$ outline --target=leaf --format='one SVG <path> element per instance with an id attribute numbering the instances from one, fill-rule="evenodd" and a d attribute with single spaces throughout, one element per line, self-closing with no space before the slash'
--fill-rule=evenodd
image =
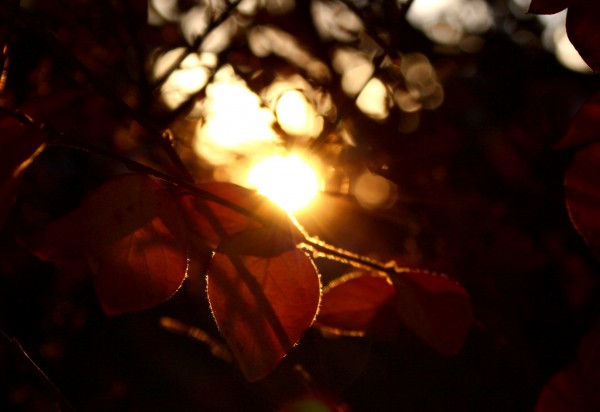
<path id="1" fill-rule="evenodd" d="M 17 188 L 24 170 L 43 149 L 44 145 L 45 137 L 43 133 L 37 130 L 28 128 L 19 123 L 16 119 L 6 117 L 0 120 L 0 228 L 2 227 L 15 198 Z"/>
<path id="2" fill-rule="evenodd" d="M 23 172 L 44 149 L 47 138 L 46 132 L 41 130 L 41 126 L 61 112 L 73 102 L 77 95 L 73 93 L 64 92 L 59 94 L 33 98 L 27 104 L 20 107 L 18 112 L 3 108 L 0 113 L 12 113 L 0 119 L 0 228 L 1 228 L 14 201 L 19 183 Z"/>
<path id="3" fill-rule="evenodd" d="M 44 260 L 57 261 L 71 258 L 81 252 L 87 257 L 93 272 L 95 286 L 101 304 L 108 316 L 150 308 L 168 299 L 178 290 L 186 276 L 187 264 L 187 252 L 186 229 L 176 202 L 169 192 L 162 188 L 150 177 L 137 174 L 127 174 L 108 181 L 87 200 L 82 207 L 51 224 L 31 241 L 35 254 Z"/>
<path id="4" fill-rule="evenodd" d="M 217 182 L 198 185 L 209 196 L 222 199 L 238 207 L 237 210 L 204 196 L 184 190 L 180 195 L 179 201 L 191 231 L 202 238 L 211 248 L 216 249 L 222 240 L 247 230 L 258 229 L 268 227 L 278 228 L 297 244 L 304 238 L 296 225 L 285 211 L 265 197 L 252 190 L 234 184 Z M 248 214 L 254 214 L 256 219 Z"/>
<path id="5" fill-rule="evenodd" d="M 564 182 L 567 208 L 573 225 L 587 243 L 596 253 L 600 252 L 600 157 L 600 143 L 594 143 L 578 151 L 573 158 L 566 172 Z"/>
<path id="6" fill-rule="evenodd" d="M 226 239 L 220 249 L 216 252 L 210 265 L 207 277 L 207 294 L 216 323 L 238 362 L 243 373 L 249 381 L 256 381 L 266 376 L 298 341 L 303 333 L 312 324 L 318 309 L 320 298 L 320 278 L 311 260 L 302 250 L 296 249 L 288 250 L 277 256 L 267 258 L 231 253 L 236 247 L 228 247 Z"/>
<path id="7" fill-rule="evenodd" d="M 325 289 L 322 306 L 317 322 L 317 326 L 325 326 L 331 331 L 343 334 L 363 334 L 378 337 L 392 337 L 392 329 L 403 324 L 430 346 L 442 354 L 451 355 L 458 353 L 470 328 L 473 316 L 470 298 L 465 289 L 445 276 L 424 271 L 413 270 L 390 275 L 393 285 L 383 275 L 371 272 L 363 273 L 353 273 L 338 280 Z"/>
<path id="8" fill-rule="evenodd" d="M 324 288 L 321 306 L 315 325 L 328 334 L 358 336 L 366 335 L 385 340 L 395 337 L 401 325 L 401 321 L 396 309 L 397 294 L 394 287 L 385 276 L 372 273 L 352 272 L 333 281 Z"/>
<path id="9" fill-rule="evenodd" d="M 600 321 L 597 321 L 596 326 L 582 339 L 576 361 L 553 376 L 543 389 L 536 405 L 535 412 L 594 412 L 600 410 Z"/>
<path id="10" fill-rule="evenodd" d="M 586 63 L 595 71 L 600 71 L 600 30 L 597 29 L 600 27 L 600 8 L 596 0 L 581 0 L 573 3 L 569 9 L 567 15 L 566 26 L 567 34 L 571 42 Z"/>
<path id="11" fill-rule="evenodd" d="M 440 353 L 446 355 L 454 355 L 459 352 L 465 340 L 473 320 L 473 311 L 470 297 L 467 291 L 460 285 L 444 275 L 425 271 L 412 270 L 408 272 L 403 272 L 391 277 L 398 294 L 398 308 L 400 317 L 405 325 L 429 345 Z"/>
<path id="12" fill-rule="evenodd" d="M 558 148 L 565 148 L 575 146 L 580 146 L 600 140 L 600 92 L 587 101 L 579 110 L 572 121 L 568 131 L 564 137 L 556 146 Z"/>
<path id="13" fill-rule="evenodd" d="M 573 3 L 573 0 L 532 0 L 529 8 L 528 13 L 535 14 L 554 14 L 559 12 L 570 6 L 571 3 Z"/>

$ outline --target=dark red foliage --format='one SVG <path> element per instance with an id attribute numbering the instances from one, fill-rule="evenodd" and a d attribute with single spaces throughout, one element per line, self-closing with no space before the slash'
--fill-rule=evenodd
<path id="1" fill-rule="evenodd" d="M 0 120 L 0 227 L 2 227 L 5 219 L 16 195 L 17 187 L 22 173 L 27 166 L 42 149 L 45 141 L 45 136 L 43 133 L 30 130 L 15 119 L 6 117 Z"/>
<path id="2" fill-rule="evenodd" d="M 571 219 L 575 227 L 589 245 L 596 253 L 600 252 L 600 169 L 598 166 L 600 163 L 600 143 L 593 143 L 577 152 L 573 158 L 571 163 L 566 173 L 564 182 L 566 199 L 567 205 Z"/>
<path id="3" fill-rule="evenodd" d="M 3 114 L 0 118 L 0 229 L 3 224 L 7 214 L 13 202 L 22 172 L 43 149 L 48 138 L 47 134 L 39 130 L 35 126 L 26 123 L 31 122 L 31 115 L 42 122 L 52 118 L 72 102 L 74 97 L 72 94 L 66 93 L 59 96 L 48 96 L 35 99 L 22 107 L 16 113 L 22 117 L 21 119 Z"/>
<path id="4" fill-rule="evenodd" d="M 568 131 L 564 137 L 556 144 L 557 148 L 564 148 L 576 146 L 580 146 L 600 140 L 600 94 L 596 94 L 583 105 L 579 110 L 572 121 Z"/>
<path id="5" fill-rule="evenodd" d="M 528 11 L 529 13 L 538 14 L 553 14 L 561 11 L 568 7 L 576 1 L 573 0 L 532 0 Z"/>
<path id="6" fill-rule="evenodd" d="M 145 175 L 127 174 L 107 182 L 88 199 L 82 207 L 52 223 L 30 242 L 30 246 L 37 256 L 46 261 L 59 261 L 72 258 L 79 254 L 85 255 L 93 272 L 94 282 L 100 303 L 107 314 L 114 315 L 150 308 L 168 299 L 178 290 L 186 276 L 187 262 L 187 248 L 186 229 L 174 198 L 151 178 Z"/>
<path id="7" fill-rule="evenodd" d="M 578 355 L 574 362 L 553 376 L 545 386 L 536 405 L 535 412 L 594 412 L 600 410 L 600 322 L 597 322 L 593 329 L 583 338 L 579 348 Z"/>

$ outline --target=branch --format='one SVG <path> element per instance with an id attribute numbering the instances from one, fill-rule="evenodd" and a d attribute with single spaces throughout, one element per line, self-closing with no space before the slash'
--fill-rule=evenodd
<path id="1" fill-rule="evenodd" d="M 75 409 L 51 380 L 30 356 L 25 350 L 17 339 L 8 335 L 0 328 L 0 335 L 19 356 L 24 359 L 33 370 L 38 377 L 44 384 L 51 391 L 57 402 L 59 410 L 74 412 L 76 411 Z"/>
<path id="2" fill-rule="evenodd" d="M 241 2 L 241 0 L 236 0 L 228 4 L 227 8 L 214 20 L 208 26 L 204 35 L 196 37 L 196 38 L 193 44 L 187 46 L 179 58 L 166 70 L 164 74 L 155 81 L 151 86 L 151 90 L 155 90 L 163 84 L 173 72 L 179 68 L 181 64 L 190 53 L 196 52 L 202 43 L 206 36 L 224 22 L 233 12 Z"/>
<path id="3" fill-rule="evenodd" d="M 50 126 L 37 122 L 26 114 L 0 106 L 0 112 L 12 117 L 25 126 L 35 128 L 48 134 L 51 139 L 49 145 L 67 148 L 95 154 L 120 163 L 132 172 L 142 173 L 153 176 L 176 186 L 184 188 L 205 199 L 215 202 L 233 210 L 266 226 L 272 223 L 253 212 L 226 199 L 222 198 L 202 189 L 190 182 L 130 159 L 100 148 L 86 145 L 68 138 L 65 134 L 54 129 Z M 296 221 L 292 219 L 299 228 L 304 238 L 298 247 L 313 254 L 314 257 L 320 257 L 341 262 L 359 268 L 370 270 L 374 270 L 388 274 L 411 271 L 409 268 L 399 268 L 393 263 L 384 263 L 328 244 L 315 237 L 311 237 Z"/>
<path id="4" fill-rule="evenodd" d="M 173 146 L 171 141 L 165 137 L 164 133 L 157 129 L 157 127 L 130 106 L 82 63 L 78 58 L 62 45 L 58 39 L 50 33 L 38 27 L 40 24 L 33 21 L 26 21 L 26 27 L 36 32 L 57 55 L 73 68 L 83 74 L 93 88 L 100 94 L 116 105 L 125 114 L 140 125 L 148 132 L 150 137 L 163 149 L 171 161 L 177 168 L 184 179 L 189 182 L 193 181 L 193 178 L 179 157 Z M 21 20 L 30 20 L 24 17 L 21 12 Z"/>
<path id="5" fill-rule="evenodd" d="M 233 363 L 234 359 L 230 349 L 225 345 L 221 343 L 201 329 L 199 328 L 188 325 L 180 321 L 170 317 L 165 316 L 160 318 L 160 326 L 164 329 L 168 331 L 192 338 L 207 345 L 210 349 L 213 356 L 217 357 L 229 363 Z"/>

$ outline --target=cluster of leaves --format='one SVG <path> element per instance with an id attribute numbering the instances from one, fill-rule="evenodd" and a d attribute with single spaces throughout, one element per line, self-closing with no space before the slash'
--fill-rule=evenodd
<path id="1" fill-rule="evenodd" d="M 381 267 L 379 272 L 358 273 L 339 279 L 325 289 L 320 311 L 321 290 L 320 277 L 306 250 L 320 249 L 326 252 L 328 247 L 306 236 L 281 209 L 253 191 L 228 183 L 212 183 L 179 188 L 173 193 L 149 176 L 142 174 L 125 174 L 108 181 L 79 208 L 56 221 L 27 241 L 27 246 L 41 259 L 53 262 L 85 258 L 90 266 L 99 300 L 106 313 L 114 315 L 150 308 L 170 298 L 180 287 L 185 278 L 189 259 L 210 260 L 207 268 L 207 294 L 215 321 L 246 377 L 252 381 L 262 378 L 273 369 L 313 323 L 330 333 L 366 335 L 389 338 L 404 324 L 440 353 L 452 355 L 458 352 L 470 327 L 472 312 L 469 296 L 463 288 L 445 276 L 422 271 Z"/>
<path id="2" fill-rule="evenodd" d="M 562 149 L 573 149 L 574 155 L 564 177 L 565 194 L 567 206 L 572 223 L 593 251 L 600 254 L 600 187 L 598 183 L 600 154 L 600 94 L 596 94 L 579 110 L 566 134 L 555 147 Z M 596 410 L 600 405 L 598 395 L 600 378 L 597 373 L 600 366 L 597 348 L 599 341 L 597 324 L 582 341 L 576 362 L 557 373 L 545 387 L 537 404 L 536 411 L 541 412 L 573 410 L 582 412 Z M 536 14 L 554 14 L 567 8 L 566 28 L 569 38 L 581 56 L 594 71 L 600 72 L 600 9 L 594 1 L 580 0 L 533 0 L 528 12 Z"/>
<path id="3" fill-rule="evenodd" d="M 52 109 L 36 103 L 33 109 L 24 105 L 3 108 L 1 145 L 2 155 L 0 218 L 4 219 L 16 194 L 22 172 L 47 145 L 68 145 L 107 156 L 137 173 L 120 175 L 107 181 L 79 207 L 21 242 L 42 260 L 58 263 L 76 260 L 85 261 L 91 272 L 100 304 L 109 316 L 151 308 L 171 298 L 185 281 L 190 259 L 208 263 L 201 268 L 207 275 L 207 295 L 214 318 L 239 367 L 250 381 L 258 380 L 270 373 L 312 324 L 328 335 L 369 335 L 388 339 L 401 327 L 406 327 L 439 352 L 452 356 L 459 351 L 471 325 L 472 313 L 470 298 L 464 288 L 445 276 L 376 262 L 330 246 L 305 234 L 287 214 L 253 191 L 227 183 L 194 184 L 167 140 L 161 140 L 163 149 L 178 169 L 176 176 L 148 167 L 112 152 L 69 139 L 64 131 L 39 121 L 60 110 L 59 102 L 50 98 Z M 334 281 L 324 288 L 311 255 L 340 260 L 364 270 Z M 66 49 L 60 49 L 70 63 L 94 85 L 97 77 Z"/>

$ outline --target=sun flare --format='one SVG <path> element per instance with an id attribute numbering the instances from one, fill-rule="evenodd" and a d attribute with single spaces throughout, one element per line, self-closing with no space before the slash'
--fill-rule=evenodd
<path id="1" fill-rule="evenodd" d="M 254 166 L 249 173 L 247 180 L 248 184 L 256 188 L 258 192 L 269 198 L 289 213 L 293 213 L 308 205 L 316 195 L 319 187 L 317 175 L 310 165 L 296 155 L 291 155 L 284 157 L 279 155 L 275 155 L 261 161 Z"/>

